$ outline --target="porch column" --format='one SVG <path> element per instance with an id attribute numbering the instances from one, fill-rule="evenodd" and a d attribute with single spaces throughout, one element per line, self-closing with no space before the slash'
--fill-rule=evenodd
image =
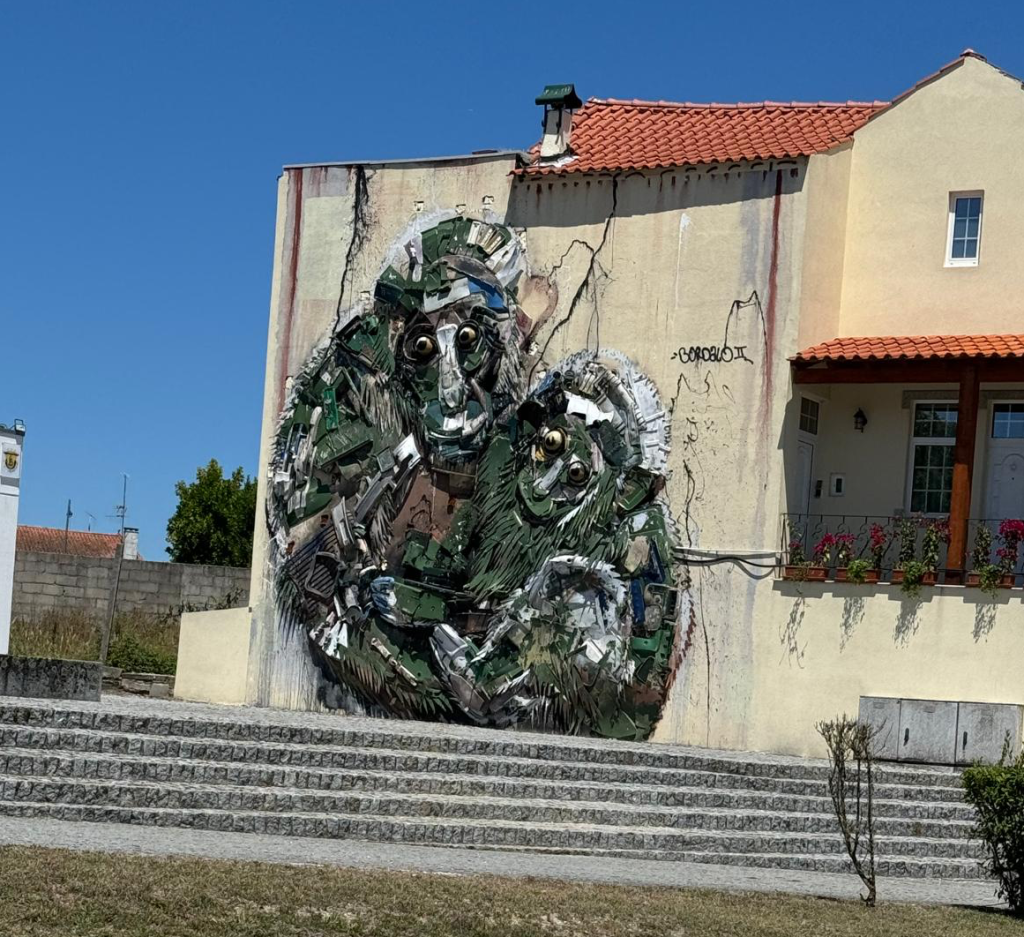
<path id="1" fill-rule="evenodd" d="M 979 377 L 977 363 L 965 364 L 960 374 L 957 428 L 955 445 L 950 514 L 950 539 L 947 556 L 947 568 L 961 571 L 965 568 L 973 470 L 979 399 Z M 948 577 L 948 581 L 960 581 L 960 576 L 954 573 Z"/>

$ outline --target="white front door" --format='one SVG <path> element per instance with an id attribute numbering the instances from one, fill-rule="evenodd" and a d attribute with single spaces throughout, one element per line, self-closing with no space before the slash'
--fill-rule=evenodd
<path id="1" fill-rule="evenodd" d="M 797 495 L 798 501 L 796 507 L 799 513 L 809 514 L 813 472 L 814 443 L 800 437 L 798 442 L 797 453 Z"/>
<path id="2" fill-rule="evenodd" d="M 1024 518 L 1024 402 L 993 403 L 987 437 L 985 503 L 985 517 L 991 519 Z"/>
<path id="3" fill-rule="evenodd" d="M 989 439 L 986 509 L 985 517 L 992 519 L 1024 518 L 1024 439 Z"/>

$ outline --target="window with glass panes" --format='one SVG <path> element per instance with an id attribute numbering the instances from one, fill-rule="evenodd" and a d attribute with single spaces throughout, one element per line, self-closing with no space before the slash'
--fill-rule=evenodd
<path id="1" fill-rule="evenodd" d="M 799 425 L 800 430 L 813 435 L 817 435 L 819 419 L 820 406 L 818 402 L 806 397 L 802 397 L 801 401 Z"/>
<path id="2" fill-rule="evenodd" d="M 953 403 L 916 403 L 914 411 L 910 505 L 910 511 L 932 514 L 949 513 L 951 496 L 957 419 L 957 405 Z"/>
<path id="3" fill-rule="evenodd" d="M 980 239 L 980 229 L 982 210 L 982 194 L 951 195 L 949 243 L 947 261 L 948 265 L 973 265 L 978 262 Z"/>
<path id="4" fill-rule="evenodd" d="M 1015 439 L 1024 438 L 1024 403 L 998 403 L 993 406 L 992 438 L 1010 438 Z"/>

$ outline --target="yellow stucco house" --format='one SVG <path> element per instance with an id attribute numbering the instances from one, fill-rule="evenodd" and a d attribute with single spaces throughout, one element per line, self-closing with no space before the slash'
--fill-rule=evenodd
<path id="1" fill-rule="evenodd" d="M 389 247 L 417 215 L 440 211 L 490 214 L 522 233 L 531 268 L 521 305 L 534 323 L 533 346 L 547 361 L 596 345 L 618 349 L 636 361 L 657 386 L 673 420 L 668 496 L 678 521 L 692 584 L 679 642 L 683 659 L 654 741 L 808 754 L 821 752 L 814 722 L 857 709 L 887 721 L 887 756 L 936 761 L 967 760 L 1007 729 L 1018 738 L 1024 693 L 1024 602 L 1020 588 L 987 593 L 966 584 L 980 527 L 998 536 L 1000 521 L 1024 517 L 1024 341 L 1019 298 L 1024 292 L 1024 162 L 1024 87 L 970 50 L 891 102 L 704 105 L 596 100 L 545 104 L 545 140 L 531 151 L 493 151 L 449 158 L 286 167 L 280 179 L 260 467 L 261 498 L 265 497 L 271 444 L 290 381 L 342 309 L 370 291 Z M 278 627 L 265 578 L 267 541 L 261 515 L 257 520 L 251 608 L 184 616 L 176 693 L 184 698 L 317 709 L 325 697 L 302 634 Z M 878 584 L 784 578 L 793 539 L 807 555 L 827 535 L 850 535 L 853 555 L 871 559 L 870 531 L 876 523 L 886 537 Z M 888 581 L 899 561 L 901 520 L 916 516 L 914 558 L 921 560 L 927 524 L 949 517 L 949 543 L 942 529 L 935 581 L 913 596 Z"/>

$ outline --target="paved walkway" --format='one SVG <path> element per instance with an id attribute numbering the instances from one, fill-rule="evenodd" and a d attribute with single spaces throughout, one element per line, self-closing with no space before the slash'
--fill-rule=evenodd
<path id="1" fill-rule="evenodd" d="M 856 876 L 823 873 L 569 855 L 546 855 L 364 842 L 216 832 L 114 824 L 0 817 L 0 843 L 160 856 L 169 855 L 301 865 L 328 865 L 357 868 L 406 870 L 450 874 L 481 874 L 508 877 L 529 877 L 578 882 L 708 888 L 735 891 L 779 892 L 834 898 L 857 898 L 860 884 Z M 1001 907 L 989 882 L 887 878 L 878 880 L 878 900 Z"/>

